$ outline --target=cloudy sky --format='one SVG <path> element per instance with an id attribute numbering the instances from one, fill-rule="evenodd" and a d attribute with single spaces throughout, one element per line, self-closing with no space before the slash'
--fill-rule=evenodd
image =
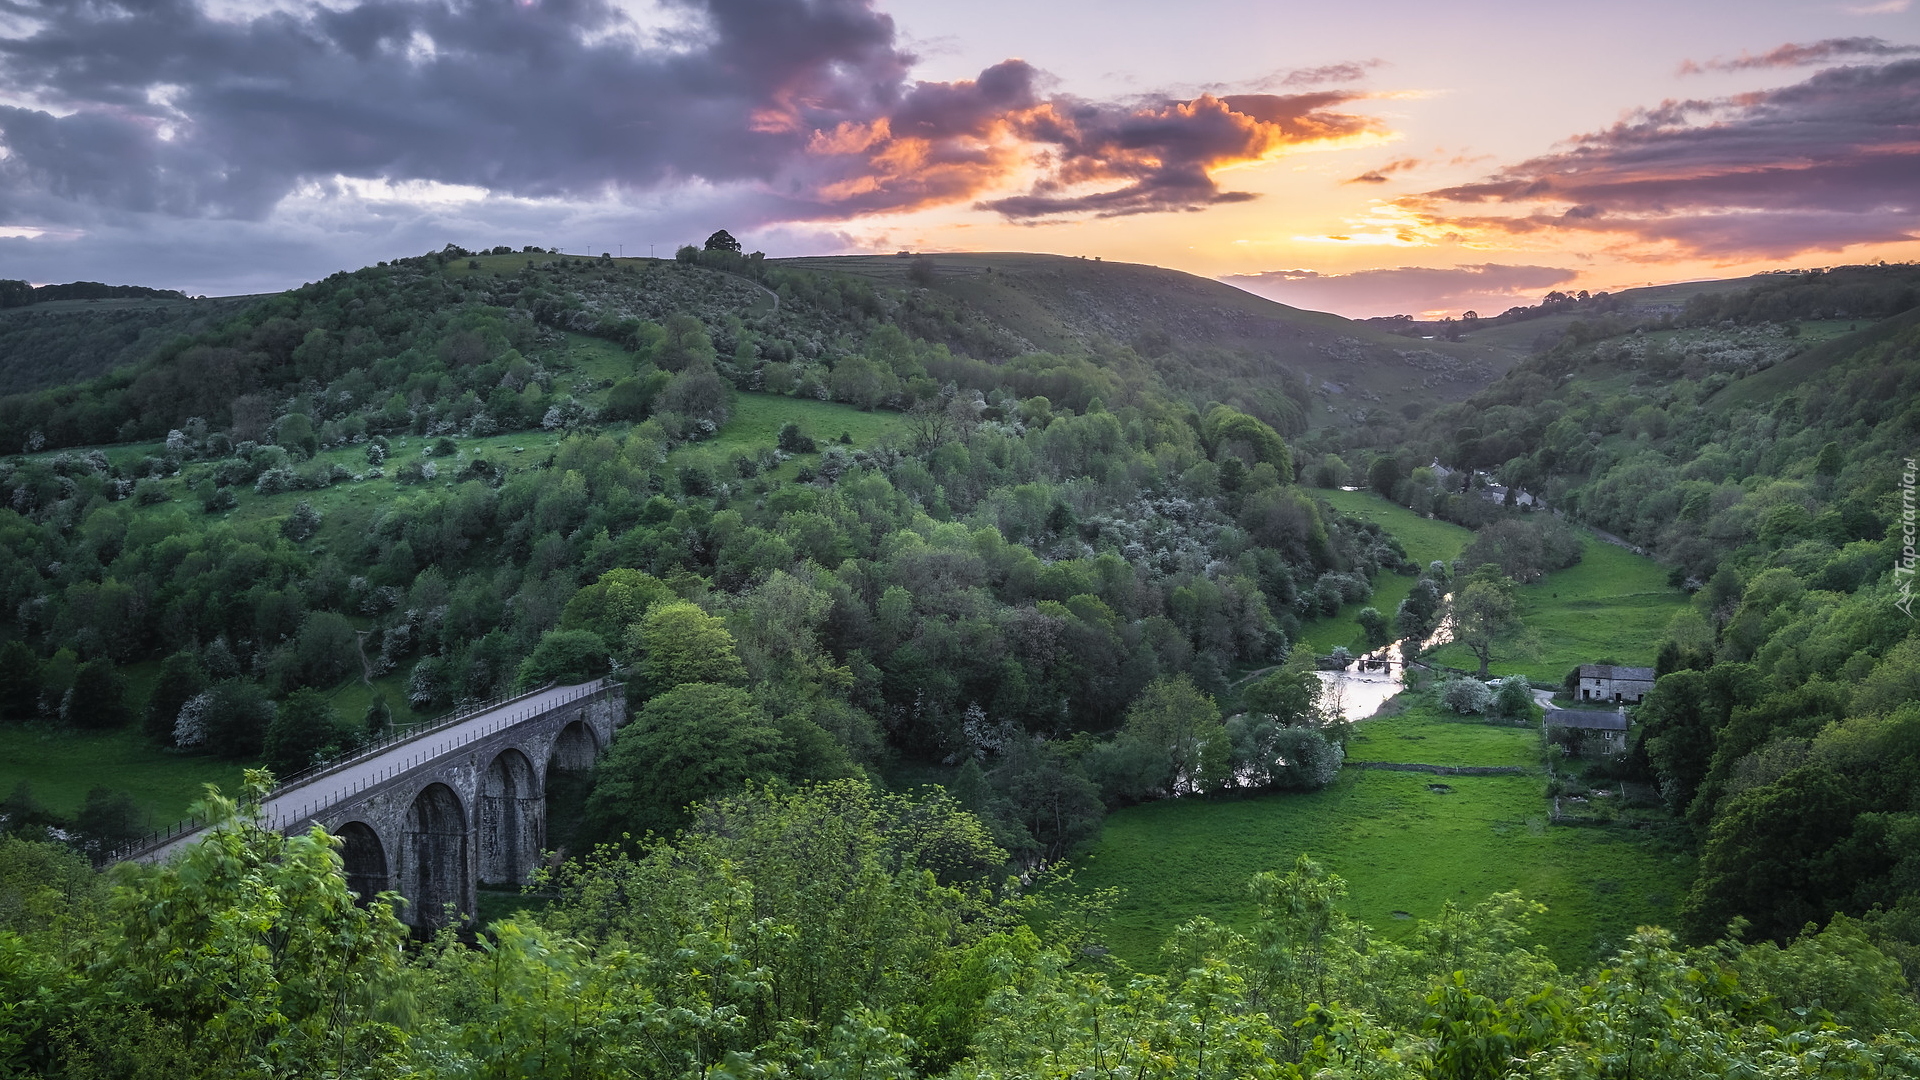
<path id="1" fill-rule="evenodd" d="M 214 294 L 274 289 L 446 242 L 661 254 L 723 226 L 772 256 L 858 251 L 1036 250 L 1148 263 L 1219 277 L 1289 303 L 1356 315 L 1497 310 L 1556 288 L 1611 288 L 1764 269 L 1920 257 L 1920 14 L 1909 0 L 1698 0 L 1575 5 L 1374 0 L 1343 4 L 1226 0 L 518 0 L 0 0 L 0 277 L 148 283 Z"/>

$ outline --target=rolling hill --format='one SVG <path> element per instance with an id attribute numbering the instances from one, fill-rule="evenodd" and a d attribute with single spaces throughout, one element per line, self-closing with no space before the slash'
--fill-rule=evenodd
<path id="1" fill-rule="evenodd" d="M 924 287 L 955 300 L 1039 349 L 1058 352 L 1084 351 L 1104 341 L 1124 344 L 1157 361 L 1176 354 L 1203 371 L 1246 378 L 1283 366 L 1307 378 L 1326 407 L 1316 410 L 1316 423 L 1350 411 L 1463 398 L 1495 379 L 1519 358 L 1515 352 L 1474 342 L 1415 341 L 1332 314 L 1295 309 L 1210 279 L 1160 267 L 1029 253 L 987 252 L 921 256 L 840 256 L 777 260 L 774 265 L 851 274 L 894 288 L 911 287 L 915 263 L 931 262 L 931 274 Z"/>
<path id="2" fill-rule="evenodd" d="M 203 333 L 256 297 L 233 297 L 214 300 L 159 297 L 53 300 L 0 310 L 0 394 L 18 393 L 92 378 L 118 367 L 146 360 L 175 335 Z"/>

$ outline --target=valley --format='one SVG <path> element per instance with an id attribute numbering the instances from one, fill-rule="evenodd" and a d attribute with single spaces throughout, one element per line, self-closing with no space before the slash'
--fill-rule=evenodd
<path id="1" fill-rule="evenodd" d="M 0 644 L 0 881 L 113 850 L 178 819 L 212 783 L 215 835 L 277 865 L 328 866 L 327 856 L 244 823 L 270 778 L 315 767 L 476 700 L 609 675 L 623 685 L 628 719 L 591 771 L 552 777 L 533 792 L 552 854 L 525 894 L 491 887 L 388 979 L 459 978 L 452 943 L 660 941 L 731 889 L 765 919 L 859 920 L 800 880 L 842 881 L 779 836 L 834 833 L 867 853 L 848 892 L 972 927 L 945 945 L 893 925 L 906 985 L 1044 940 L 1086 976 L 1180 979 L 1196 948 L 1231 957 L 1284 923 L 1271 890 L 1302 895 L 1339 948 L 1421 986 L 1456 925 L 1478 926 L 1479 969 L 1591 989 L 1658 924 L 1706 948 L 1734 917 L 1752 921 L 1756 957 L 1817 911 L 1902 965 L 1913 961 L 1903 847 L 1914 646 L 1889 602 L 1887 516 L 1914 355 L 1908 315 L 1843 330 L 1817 280 L 1726 281 L 1422 342 L 1157 268 L 1016 254 L 771 260 L 689 248 L 674 262 L 450 249 L 232 304 L 129 366 L 0 399 L 7 509 L 0 511 L 7 619 Z M 1546 721 L 1583 663 L 1645 668 L 1652 687 L 1615 745 Z M 1391 657 L 1406 680 L 1359 709 L 1337 687 L 1357 656 Z M 127 329 L 95 308 L 46 309 L 68 341 L 124 342 Z M 1849 296 L 1898 297 L 1905 269 L 1866 269 Z M 386 919 L 373 896 L 334 891 L 346 920 Z M 1788 890 L 1755 887 L 1757 864 L 1789 866 Z M 1734 299 L 1807 317 L 1743 322 Z M 47 893 L 14 883 L 15 911 L 47 911 Z M 785 953 L 777 980 L 810 979 L 807 954 Z M 937 1047 L 945 1029 L 916 1013 L 914 1038 Z"/>
<path id="2" fill-rule="evenodd" d="M 168 0 L 162 3 L 24 1 L 0 14 L 0 1080 L 1915 1080 L 1920 1077 L 1920 493 L 1920 52 L 1910 0 L 1595 7 L 842 0 Z"/>

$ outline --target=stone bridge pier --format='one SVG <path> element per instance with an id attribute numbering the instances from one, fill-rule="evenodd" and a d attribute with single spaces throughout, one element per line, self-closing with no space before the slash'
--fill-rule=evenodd
<path id="1" fill-rule="evenodd" d="M 415 928 L 431 931 L 476 910 L 476 884 L 524 885 L 538 864 L 546 840 L 548 784 L 562 774 L 590 769 L 625 716 L 624 688 L 609 684 L 525 719 L 461 740 L 434 745 L 431 738 L 390 774 L 324 807 L 305 807 L 278 825 L 289 833 L 317 823 L 343 839 L 344 869 L 350 888 L 364 898 L 391 889 L 407 899 L 398 915 Z"/>

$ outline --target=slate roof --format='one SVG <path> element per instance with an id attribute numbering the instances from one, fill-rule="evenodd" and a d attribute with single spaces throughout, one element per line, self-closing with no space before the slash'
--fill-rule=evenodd
<path id="1" fill-rule="evenodd" d="M 1653 682 L 1655 678 L 1654 669 L 1649 667 L 1636 667 L 1584 664 L 1579 667 L 1578 677 Z"/>
<path id="2" fill-rule="evenodd" d="M 1628 720 L 1623 713 L 1616 711 L 1548 709 L 1544 720 L 1548 726 L 1578 729 L 1625 731 L 1628 727 Z"/>

